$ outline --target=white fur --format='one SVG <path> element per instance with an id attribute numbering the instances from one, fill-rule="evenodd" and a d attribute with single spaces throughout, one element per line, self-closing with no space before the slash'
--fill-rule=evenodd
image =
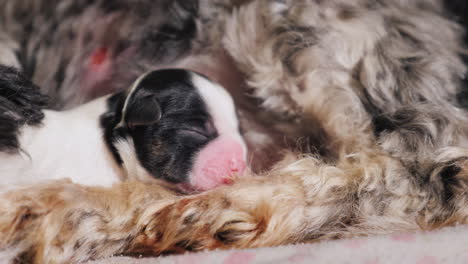
<path id="1" fill-rule="evenodd" d="M 28 183 L 50 179 L 70 178 L 74 182 L 87 185 L 94 185 L 109 186 L 121 180 L 121 172 L 108 149 L 103 139 L 102 130 L 99 125 L 99 116 L 105 111 L 106 99 L 102 98 L 72 110 L 61 112 L 45 111 L 45 117 L 41 126 L 36 127 L 26 126 L 22 129 L 20 137 L 20 153 L 0 153 L 2 164 L 0 168 L 0 184 L 11 184 Z"/>
<path id="2" fill-rule="evenodd" d="M 118 150 L 120 156 L 123 161 L 123 165 L 125 173 L 125 176 L 127 179 L 143 181 L 150 181 L 155 179 L 144 169 L 136 155 L 136 151 L 134 145 L 133 139 L 129 137 L 125 139 L 118 140 L 115 144 L 115 146 Z"/>
<path id="3" fill-rule="evenodd" d="M 244 158 L 246 158 L 247 150 L 245 143 L 240 134 L 239 129 L 239 125 L 233 100 L 227 91 L 222 87 L 196 74 L 192 74 L 192 81 L 195 87 L 196 87 L 208 108 L 208 112 L 212 115 L 214 125 L 220 135 L 227 135 L 237 140 L 242 146 L 244 150 Z"/>

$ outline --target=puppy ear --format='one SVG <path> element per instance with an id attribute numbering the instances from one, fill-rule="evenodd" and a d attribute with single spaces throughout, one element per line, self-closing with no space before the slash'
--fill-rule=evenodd
<path id="1" fill-rule="evenodd" d="M 124 114 L 124 120 L 128 127 L 132 127 L 139 126 L 155 124 L 161 119 L 162 113 L 160 105 L 157 99 L 155 94 L 147 92 L 136 92 L 129 101 Z"/>

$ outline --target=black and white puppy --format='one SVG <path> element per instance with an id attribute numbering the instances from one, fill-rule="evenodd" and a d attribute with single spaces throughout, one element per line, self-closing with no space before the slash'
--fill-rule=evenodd
<path id="1" fill-rule="evenodd" d="M 183 189 L 207 190 L 230 181 L 233 175 L 241 174 L 246 166 L 246 146 L 239 132 L 239 127 L 232 98 L 221 86 L 196 73 L 180 69 L 169 69 L 150 72 L 140 77 L 129 90 L 100 98 L 74 109 L 62 112 L 43 110 L 45 99 L 34 85 L 13 69 L 0 66 L 0 163 L 0 184 L 10 184 L 48 179 L 69 178 L 79 184 L 108 186 L 118 181 L 129 179 L 145 180 L 157 178 L 177 184 Z"/>

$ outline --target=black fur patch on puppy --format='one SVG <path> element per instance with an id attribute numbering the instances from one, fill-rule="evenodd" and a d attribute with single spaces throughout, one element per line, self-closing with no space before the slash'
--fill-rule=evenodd
<path id="1" fill-rule="evenodd" d="M 102 115 L 100 119 L 100 124 L 103 129 L 104 127 L 104 139 L 107 146 L 111 152 L 114 158 L 120 166 L 123 162 L 115 146 L 115 143 L 117 140 L 125 137 L 125 133 L 124 128 L 120 129 L 115 129 L 117 125 L 120 121 L 122 117 L 122 110 L 125 102 L 126 96 L 126 92 L 121 92 L 111 96 L 107 101 L 107 112 Z"/>
<path id="2" fill-rule="evenodd" d="M 101 117 L 101 125 L 104 129 L 106 142 L 117 161 L 122 164 L 122 159 L 116 146 L 116 142 L 132 138 L 139 163 L 154 177 L 174 183 L 186 182 L 195 156 L 203 147 L 218 136 L 217 131 L 213 129 L 211 116 L 200 94 L 192 82 L 191 74 L 187 70 L 173 69 L 153 71 L 145 76 L 129 94 L 121 93 L 115 95 L 108 99 L 108 112 Z M 126 111 L 124 117 L 122 111 Z"/>
<path id="3" fill-rule="evenodd" d="M 24 125 L 39 125 L 45 114 L 41 110 L 47 106 L 48 97 L 40 93 L 40 89 L 18 71 L 10 67 L 0 65 L 0 151 L 16 151 L 19 147 L 18 136 L 20 127 Z"/>

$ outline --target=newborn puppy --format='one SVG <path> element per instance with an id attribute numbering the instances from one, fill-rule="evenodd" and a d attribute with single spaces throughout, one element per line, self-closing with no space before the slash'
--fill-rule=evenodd
<path id="1" fill-rule="evenodd" d="M 67 111 L 60 112 L 44 110 L 44 117 L 39 124 L 25 124 L 14 132 L 18 151 L 4 150 L 0 154 L 2 165 L 0 169 L 0 184 L 6 184 L 47 179 L 70 178 L 76 183 L 108 186 L 115 182 L 131 178 L 145 181 L 154 178 L 177 184 L 183 190 L 206 190 L 231 181 L 231 177 L 242 173 L 246 166 L 246 146 L 239 132 L 238 122 L 232 98 L 221 86 L 196 73 L 180 69 L 167 69 L 147 73 L 139 78 L 128 91 L 100 98 L 77 108 Z M 0 91 L 1 104 L 8 104 L 8 98 Z M 0 87 L 4 92 L 6 87 Z"/>

